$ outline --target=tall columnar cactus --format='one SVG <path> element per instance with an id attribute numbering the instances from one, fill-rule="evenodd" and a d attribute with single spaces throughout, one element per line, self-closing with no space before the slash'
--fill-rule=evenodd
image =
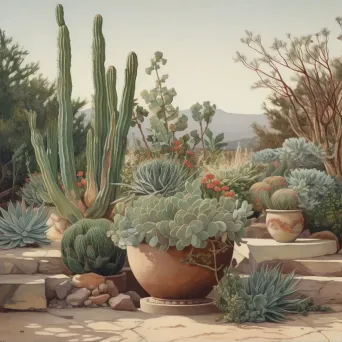
<path id="1" fill-rule="evenodd" d="M 59 106 L 58 129 L 58 139 L 60 168 L 63 184 L 65 189 L 64 194 L 56 181 L 54 168 L 44 147 L 43 138 L 36 127 L 36 113 L 29 112 L 29 121 L 31 132 L 31 139 L 44 181 L 45 186 L 53 202 L 62 216 L 73 223 L 84 217 L 99 218 L 104 216 L 117 196 L 117 191 L 111 184 L 121 182 L 121 173 L 124 163 L 128 133 L 132 119 L 135 87 L 138 63 L 136 54 L 133 52 L 129 54 L 125 73 L 125 82 L 119 112 L 117 108 L 116 77 L 116 69 L 111 65 L 105 75 L 105 43 L 102 31 L 102 18 L 99 14 L 94 18 L 93 39 L 93 71 L 95 94 L 95 114 L 94 127 L 88 131 L 87 142 L 87 188 L 83 197 L 76 183 L 76 173 L 72 135 L 73 125 L 73 116 L 71 102 L 72 81 L 71 76 L 71 51 L 69 31 L 65 23 L 63 7 L 59 4 L 56 9 L 56 17 L 59 28 L 58 41 L 59 61 L 58 66 L 59 70 L 57 91 Z"/>

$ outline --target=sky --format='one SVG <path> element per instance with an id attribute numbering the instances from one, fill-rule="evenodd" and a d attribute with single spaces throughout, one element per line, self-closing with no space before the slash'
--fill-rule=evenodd
<path id="1" fill-rule="evenodd" d="M 136 88 L 136 97 L 143 104 L 140 94 L 141 90 L 154 88 L 154 77 L 147 75 L 144 70 L 150 63 L 155 51 L 162 51 L 168 61 L 162 72 L 170 75 L 166 85 L 175 88 L 178 94 L 174 100 L 174 104 L 185 110 L 197 102 L 210 101 L 226 112 L 242 114 L 262 114 L 261 106 L 269 94 L 268 90 L 252 90 L 251 85 L 257 80 L 257 76 L 241 64 L 233 62 L 237 50 L 254 59 L 254 54 L 240 42 L 246 29 L 259 34 L 268 47 L 275 37 L 285 40 L 287 32 L 299 36 L 314 33 L 325 27 L 331 31 L 330 46 L 331 56 L 338 56 L 342 51 L 342 43 L 336 39 L 341 32 L 334 18 L 342 15 L 342 1 L 338 0 L 162 0 L 62 0 L 58 2 L 51 0 L 0 0 L 0 27 L 19 44 L 30 52 L 28 61 L 39 61 L 42 74 L 52 81 L 57 77 L 57 25 L 55 19 L 55 7 L 59 2 L 64 6 L 65 20 L 70 32 L 72 53 L 73 97 L 87 98 L 90 102 L 93 91 L 92 68 L 92 24 L 95 14 L 102 14 L 104 23 L 103 29 L 106 42 L 106 67 L 112 65 L 116 66 L 118 77 L 118 92 L 121 93 L 126 57 L 130 51 L 135 51 L 138 56 L 139 67 Z"/>

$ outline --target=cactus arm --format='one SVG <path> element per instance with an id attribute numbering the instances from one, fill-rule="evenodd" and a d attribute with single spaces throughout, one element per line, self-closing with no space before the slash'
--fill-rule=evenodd
<path id="1" fill-rule="evenodd" d="M 35 153 L 37 161 L 42 173 L 44 184 L 49 195 L 56 207 L 61 216 L 68 220 L 72 223 L 74 223 L 83 218 L 81 211 L 72 203 L 65 197 L 54 178 L 53 172 L 50 164 L 49 159 L 44 147 L 43 139 L 40 133 L 36 128 L 36 121 L 37 115 L 33 112 L 28 113 L 30 131 L 31 129 L 31 140 Z"/>
<path id="2" fill-rule="evenodd" d="M 74 156 L 73 135 L 73 118 L 71 96 L 72 88 L 71 71 L 70 73 L 71 63 L 71 51 L 69 31 L 65 24 L 64 17 L 63 7 L 59 4 L 56 9 L 56 20 L 59 27 L 58 42 L 59 59 L 58 62 L 59 71 L 57 87 L 57 96 L 59 105 L 58 128 L 58 135 L 60 163 L 61 174 L 66 196 L 70 201 L 76 203 L 77 207 L 84 211 L 84 206 L 80 199 L 80 194 L 76 184 L 76 172 Z"/>
<path id="3" fill-rule="evenodd" d="M 58 120 L 56 115 L 56 117 L 51 118 L 51 122 L 49 124 L 47 131 L 47 152 L 51 167 L 53 176 L 55 180 L 56 181 L 57 181 L 58 171 L 58 134 L 56 128 L 58 124 Z"/>
<path id="4" fill-rule="evenodd" d="M 103 148 L 105 145 L 109 124 L 110 126 L 110 118 L 107 105 L 106 80 L 105 73 L 105 40 L 102 31 L 102 27 L 103 21 L 101 16 L 97 15 L 94 20 L 93 31 L 93 68 L 94 90 L 95 113 L 94 132 L 95 165 L 96 169 L 96 179 L 99 185 L 100 183 L 102 161 L 104 153 Z"/>
<path id="5" fill-rule="evenodd" d="M 114 150 L 112 154 L 115 158 L 112 160 L 111 167 L 107 170 L 109 174 L 109 181 L 105 182 L 103 187 L 100 191 L 94 204 L 90 207 L 86 213 L 86 216 L 95 218 L 103 216 L 106 212 L 115 195 L 116 191 L 115 189 L 111 190 L 111 183 L 120 183 L 122 170 L 125 156 L 127 143 L 127 137 L 131 123 L 133 112 L 135 85 L 137 74 L 138 63 L 136 54 L 133 52 L 128 55 L 126 70 L 125 71 L 125 83 L 121 103 L 120 114 L 115 127 L 115 119 L 112 115 L 112 123 L 110 129 L 116 132 L 110 132 L 108 139 L 107 137 L 108 148 L 110 148 L 111 140 L 114 140 Z M 109 102 L 111 111 L 114 107 L 113 104 L 114 98 L 110 98 Z M 112 76 L 109 71 L 108 76 L 108 86 L 110 85 Z"/>
<path id="6" fill-rule="evenodd" d="M 89 128 L 87 135 L 87 146 L 86 150 L 87 164 L 87 186 L 84 198 L 84 201 L 87 207 L 90 207 L 95 201 L 98 191 L 96 180 L 95 169 L 94 149 L 93 136 L 93 130 Z"/>

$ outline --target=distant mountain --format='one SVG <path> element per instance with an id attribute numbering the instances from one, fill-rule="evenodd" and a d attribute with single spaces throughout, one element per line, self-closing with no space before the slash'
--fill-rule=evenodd
<path id="1" fill-rule="evenodd" d="M 229 113 L 217 108 L 213 121 L 210 125 L 210 128 L 213 132 L 215 136 L 220 133 L 224 133 L 226 142 L 229 142 L 228 149 L 235 149 L 240 141 L 241 147 L 252 147 L 255 138 L 253 130 L 251 126 L 253 122 L 263 125 L 268 126 L 268 121 L 266 116 L 262 114 L 237 114 Z M 188 116 L 188 132 L 198 128 L 198 124 L 193 119 L 190 110 L 181 111 Z M 134 137 L 138 138 L 140 134 L 137 128 L 132 128 L 129 134 L 129 140 Z M 90 121 L 92 117 L 92 109 L 81 111 L 86 114 L 85 120 Z M 145 127 L 149 125 L 146 121 Z"/>

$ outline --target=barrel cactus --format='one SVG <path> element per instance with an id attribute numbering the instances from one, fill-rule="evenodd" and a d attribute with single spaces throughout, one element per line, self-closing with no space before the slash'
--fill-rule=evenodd
<path id="1" fill-rule="evenodd" d="M 49 228 L 47 221 L 48 221 L 48 215 L 47 208 L 43 205 L 36 210 L 31 206 L 27 208 L 24 203 L 16 202 L 15 206 L 11 201 L 8 206 L 8 211 L 1 208 L 0 209 L 2 216 L 0 219 L 0 249 L 9 249 L 18 247 L 31 246 L 47 245 L 52 242 L 46 237 L 46 233 Z"/>
<path id="2" fill-rule="evenodd" d="M 180 251 L 189 246 L 197 248 L 206 248 L 209 239 L 216 239 L 220 241 L 230 241 L 240 244 L 246 228 L 250 223 L 249 217 L 252 213 L 252 206 L 245 201 L 241 204 L 231 198 L 221 197 L 219 201 L 215 199 L 201 199 L 200 179 L 192 182 L 187 182 L 185 191 L 177 193 L 175 196 L 167 197 L 156 195 L 141 197 L 135 200 L 131 206 L 126 207 L 125 214 L 119 212 L 114 218 L 114 225 L 109 234 L 115 244 L 122 248 L 128 246 L 137 246 L 144 241 L 151 246 L 165 251 L 174 246 Z"/>
<path id="3" fill-rule="evenodd" d="M 271 177 L 266 177 L 263 181 L 271 186 L 271 193 L 283 188 L 285 188 L 289 185 L 288 184 L 285 178 L 281 176 L 269 176 Z"/>
<path id="4" fill-rule="evenodd" d="M 257 182 L 250 187 L 249 194 L 249 199 L 253 206 L 253 209 L 257 212 L 261 212 L 263 211 L 270 206 L 269 193 L 270 193 L 272 188 L 271 185 L 265 182 Z"/>
<path id="5" fill-rule="evenodd" d="M 65 231 L 62 239 L 61 250 L 64 264 L 71 272 L 79 274 L 93 272 L 105 276 L 118 274 L 124 265 L 126 258 L 126 252 L 123 250 L 113 245 L 112 241 L 107 237 L 107 233 L 113 223 L 106 219 L 99 219 L 95 220 L 89 219 L 83 219 L 78 222 Z"/>
<path id="6" fill-rule="evenodd" d="M 271 197 L 272 209 L 281 210 L 294 210 L 298 209 L 299 205 L 299 199 L 297 193 L 292 189 L 284 188 L 286 189 L 280 189 L 276 191 L 275 191 Z"/>
<path id="7" fill-rule="evenodd" d="M 64 193 L 60 188 L 57 178 L 57 169 L 52 161 L 57 159 L 51 157 L 50 149 L 46 152 L 43 138 L 36 126 L 37 116 L 35 112 L 28 112 L 29 123 L 31 132 L 31 139 L 47 192 L 61 216 L 73 224 L 84 218 L 91 218 L 96 219 L 110 215 L 113 203 L 119 197 L 119 188 L 112 186 L 112 183 L 120 183 L 126 150 L 128 133 L 132 119 L 133 112 L 135 85 L 138 65 L 136 53 L 132 52 L 128 56 L 121 102 L 119 110 L 116 88 L 116 69 L 110 65 L 106 74 L 105 69 L 105 42 L 102 32 L 103 21 L 101 16 L 97 15 L 94 20 L 93 33 L 93 64 L 94 90 L 94 107 L 95 111 L 93 127 L 88 130 L 86 154 L 87 158 L 87 185 L 84 197 L 77 185 L 73 138 L 73 118 L 71 94 L 72 90 L 71 67 L 71 48 L 69 30 L 65 23 L 63 7 L 59 4 L 56 9 L 56 18 L 59 30 L 58 39 L 58 68 L 57 97 L 59 105 L 58 128 L 52 132 L 56 134 L 54 141 L 58 140 L 60 170 Z"/>

